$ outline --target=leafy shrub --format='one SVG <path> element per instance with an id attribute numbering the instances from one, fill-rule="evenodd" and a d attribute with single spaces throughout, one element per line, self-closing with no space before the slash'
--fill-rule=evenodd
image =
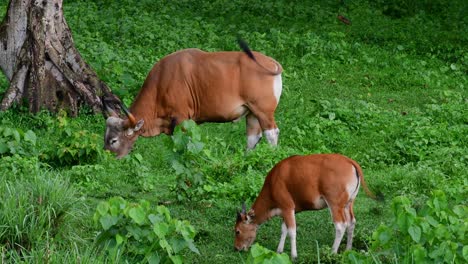
<path id="1" fill-rule="evenodd" d="M 218 201 L 222 203 L 227 200 L 239 202 L 242 201 L 254 201 L 258 195 L 259 192 L 263 184 L 265 176 L 256 174 L 251 171 L 238 175 L 234 176 L 230 181 L 222 182 L 215 182 L 214 180 L 210 181 L 210 184 L 205 185 L 204 188 L 209 194 L 210 198 L 215 198 L 214 200 Z"/>
<path id="2" fill-rule="evenodd" d="M 154 189 L 157 184 L 157 179 L 153 177 L 150 168 L 144 164 L 144 159 L 142 155 L 138 153 L 134 153 L 136 154 L 130 156 L 124 160 L 125 164 L 129 167 L 130 172 L 129 176 L 134 176 L 130 178 L 144 191 L 150 191 L 154 190 Z"/>
<path id="3" fill-rule="evenodd" d="M 195 230 L 188 221 L 183 221 L 171 218 L 169 210 L 163 206 L 152 207 L 148 201 L 143 200 L 138 203 L 130 203 L 119 197 L 115 197 L 106 201 L 100 202 L 94 216 L 95 221 L 102 228 L 97 237 L 96 241 L 98 245 L 104 247 L 107 251 L 112 260 L 116 261 L 122 257 L 126 258 L 129 262 L 138 261 L 144 261 L 150 263 L 182 263 L 184 258 L 180 254 L 183 249 L 188 248 L 195 253 L 200 254 L 193 242 L 195 235 Z"/>
<path id="4" fill-rule="evenodd" d="M 99 176 L 106 173 L 104 166 L 98 164 L 94 165 L 90 164 L 86 164 L 84 165 L 76 165 L 71 167 L 65 174 L 69 178 L 71 182 L 75 183 L 82 188 L 87 191 L 91 192 L 98 191 L 104 192 L 109 186 L 99 180 Z"/>
<path id="5" fill-rule="evenodd" d="M 393 217 L 389 225 L 382 225 L 374 232 L 373 237 L 372 250 L 388 256 L 391 259 L 396 253 L 402 262 L 431 263 L 460 263 L 468 261 L 468 247 L 466 244 L 466 235 L 468 228 L 468 209 L 466 204 L 450 205 L 450 200 L 443 191 L 434 191 L 429 199 L 423 207 L 418 210 L 413 207 L 410 200 L 404 196 L 400 196 L 393 199 L 392 205 Z M 456 195 L 466 197 L 466 191 L 462 190 Z"/>
<path id="6" fill-rule="evenodd" d="M 15 164 L 21 164 L 26 168 L 30 168 L 35 169 L 23 175 L 6 175 L 0 185 L 0 242 L 7 251 L 15 250 L 21 254 L 25 254 L 29 251 L 42 247 L 46 247 L 50 241 L 56 239 L 61 243 L 65 244 L 71 242 L 81 240 L 71 227 L 76 219 L 82 217 L 83 212 L 81 207 L 82 201 L 76 198 L 74 189 L 72 188 L 58 176 L 50 173 L 36 172 L 37 167 L 34 160 L 17 159 Z"/>
<path id="7" fill-rule="evenodd" d="M 68 122 L 66 116 L 59 116 L 58 120 L 59 122 L 56 128 L 54 125 L 50 130 L 51 133 L 59 131 L 59 137 L 58 142 L 46 150 L 42 157 L 46 162 L 54 166 L 70 166 L 84 164 L 96 163 L 100 157 L 102 152 L 101 149 L 97 143 L 99 139 L 98 135 L 87 130 L 83 130 Z"/>
<path id="8" fill-rule="evenodd" d="M 256 243 L 250 248 L 250 253 L 247 259 L 247 264 L 257 264 L 262 263 L 266 264 L 270 263 L 272 264 L 276 263 L 279 264 L 283 264 L 292 263 L 289 258 L 289 256 L 285 253 L 279 254 L 275 252 L 263 247 L 257 243 Z"/>
<path id="9" fill-rule="evenodd" d="M 201 133 L 199 128 L 193 120 L 186 120 L 176 127 L 171 139 L 172 139 L 170 148 L 173 152 L 170 162 L 176 174 L 176 183 L 173 188 L 177 194 L 177 198 L 179 201 L 202 198 L 201 195 L 205 193 L 203 186 L 206 181 L 206 179 L 202 169 L 204 163 L 208 160 L 209 152 L 204 149 L 205 143 L 203 142 Z"/>
<path id="10" fill-rule="evenodd" d="M 4 180 L 19 180 L 24 178 L 28 179 L 33 176 L 39 174 L 41 168 L 46 166 L 39 161 L 38 157 L 26 157 L 18 155 L 11 156 L 3 157 L 2 156 L 0 164 L 0 175 L 2 175 Z"/>
<path id="11" fill-rule="evenodd" d="M 12 155 L 16 154 L 25 156 L 28 155 L 37 155 L 36 147 L 36 143 L 37 137 L 33 131 L 29 130 L 24 132 L 20 129 L 0 126 L 0 157 Z"/>

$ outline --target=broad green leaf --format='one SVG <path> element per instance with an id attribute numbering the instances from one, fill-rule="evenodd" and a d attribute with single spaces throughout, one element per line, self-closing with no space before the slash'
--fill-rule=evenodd
<path id="1" fill-rule="evenodd" d="M 178 255 L 174 256 L 170 255 L 172 256 L 169 256 L 172 261 L 173 264 L 182 264 L 183 262 L 183 260 L 182 256 Z"/>
<path id="2" fill-rule="evenodd" d="M 426 249 L 425 249 L 420 245 L 418 244 L 414 246 L 413 251 L 413 255 L 416 262 L 417 263 L 422 263 L 426 262 L 426 255 L 427 257 Z"/>
<path id="3" fill-rule="evenodd" d="M 109 203 L 104 201 L 105 202 L 100 202 L 97 207 L 97 210 L 100 215 L 106 215 L 109 209 Z"/>
<path id="4" fill-rule="evenodd" d="M 166 239 L 160 239 L 159 242 L 159 246 L 160 244 L 161 248 L 165 249 L 168 254 L 172 254 L 172 249 Z"/>
<path id="5" fill-rule="evenodd" d="M 165 216 L 166 220 L 166 221 L 170 221 L 171 219 L 170 213 L 168 209 L 165 206 L 161 205 L 159 206 L 158 206 L 156 210 L 157 210 L 157 212 Z"/>
<path id="6" fill-rule="evenodd" d="M 107 230 L 113 226 L 118 222 L 118 217 L 109 215 L 105 215 L 100 218 L 100 222 L 104 230 Z"/>
<path id="7" fill-rule="evenodd" d="M 421 229 L 420 227 L 416 225 L 413 225 L 409 227 L 408 232 L 413 240 L 414 241 L 417 243 L 421 242 L 420 241 L 421 235 Z"/>
<path id="8" fill-rule="evenodd" d="M 116 234 L 116 237 L 115 237 L 117 245 L 118 245 L 122 244 L 124 239 L 120 234 Z"/>
<path id="9" fill-rule="evenodd" d="M 154 224 L 158 222 L 164 221 L 164 216 L 160 215 L 151 214 L 147 216 L 149 217 L 148 218 L 152 224 Z"/>
<path id="10" fill-rule="evenodd" d="M 156 252 L 152 253 L 148 258 L 148 263 L 151 264 L 159 264 L 161 260 L 161 259 L 158 253 Z"/>
<path id="11" fill-rule="evenodd" d="M 174 251 L 175 254 L 177 254 L 182 250 L 188 246 L 186 241 L 184 239 L 172 238 L 169 241 L 171 246 Z"/>
<path id="12" fill-rule="evenodd" d="M 142 155 L 138 153 L 137 152 L 134 156 L 136 160 L 140 163 L 142 163 L 143 159 Z"/>
<path id="13" fill-rule="evenodd" d="M 153 230 L 158 237 L 163 238 L 167 233 L 169 229 L 167 223 L 161 222 L 154 224 Z"/>
<path id="14" fill-rule="evenodd" d="M 179 175 L 183 174 L 186 170 L 185 166 L 178 161 L 177 160 L 173 160 L 172 163 L 172 167 L 175 171 L 176 174 Z"/>
<path id="15" fill-rule="evenodd" d="M 36 144 L 37 137 L 35 133 L 33 131 L 29 130 L 25 133 L 24 137 L 25 141 L 29 141 L 30 142 L 34 145 Z"/>
<path id="16" fill-rule="evenodd" d="M 19 142 L 21 141 L 21 137 L 19 131 L 17 130 L 12 130 L 13 138 L 14 136 L 15 141 Z"/>
<path id="17" fill-rule="evenodd" d="M 194 241 L 189 240 L 191 241 L 187 241 L 189 249 L 193 252 L 197 254 L 201 254 L 200 253 L 198 249 L 193 242 Z"/>
<path id="18" fill-rule="evenodd" d="M 287 264 L 291 263 L 291 260 L 290 260 L 288 255 L 283 253 L 284 254 L 278 254 L 274 253 L 276 254 L 271 258 L 271 262 L 269 263 L 276 264 Z"/>
<path id="19" fill-rule="evenodd" d="M 140 225 L 144 224 L 146 217 L 145 213 L 141 207 L 134 207 L 129 210 L 129 215 L 134 222 Z"/>
<path id="20" fill-rule="evenodd" d="M 251 247 L 250 254 L 255 258 L 256 258 L 267 253 L 267 250 L 263 247 L 261 246 L 257 243 L 256 243 Z"/>

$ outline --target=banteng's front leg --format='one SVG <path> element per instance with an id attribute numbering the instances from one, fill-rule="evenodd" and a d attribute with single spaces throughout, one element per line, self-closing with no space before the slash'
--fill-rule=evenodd
<path id="1" fill-rule="evenodd" d="M 290 238 L 291 246 L 291 257 L 294 261 L 297 257 L 296 238 L 296 223 L 295 219 L 294 210 L 285 210 L 283 214 L 283 218 L 287 231 L 288 234 Z M 283 245 L 284 247 L 284 242 Z"/>
<path id="2" fill-rule="evenodd" d="M 282 253 L 284 249 L 285 242 L 288 230 L 287 229 L 286 225 L 283 220 L 281 227 L 281 235 L 279 244 L 277 250 L 278 253 Z"/>

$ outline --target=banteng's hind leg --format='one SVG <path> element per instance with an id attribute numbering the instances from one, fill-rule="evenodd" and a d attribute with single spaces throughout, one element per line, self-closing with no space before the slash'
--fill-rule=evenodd
<path id="1" fill-rule="evenodd" d="M 249 150 L 255 148 L 256 144 L 258 143 L 262 136 L 262 130 L 259 122 L 257 118 L 251 113 L 249 113 L 246 117 L 247 140 L 247 149 Z"/>
<path id="2" fill-rule="evenodd" d="M 347 225 L 347 241 L 346 250 L 348 250 L 352 248 L 353 235 L 355 227 L 356 220 L 354 216 L 353 207 L 354 201 L 350 201 L 350 202 L 345 208 L 346 217 Z"/>
<path id="3" fill-rule="evenodd" d="M 255 115 L 266 138 L 270 145 L 275 146 L 277 145 L 278 141 L 279 134 L 279 130 L 275 122 L 274 115 L 274 109 L 273 109 L 269 111 L 258 111 L 256 108 L 252 109 L 253 114 Z"/>
<path id="4" fill-rule="evenodd" d="M 346 224 L 345 208 L 339 207 L 332 207 L 331 210 L 333 220 L 335 227 L 335 239 L 332 248 L 332 252 L 337 254 L 338 250 L 338 249 L 343 237 L 346 230 L 347 222 Z"/>

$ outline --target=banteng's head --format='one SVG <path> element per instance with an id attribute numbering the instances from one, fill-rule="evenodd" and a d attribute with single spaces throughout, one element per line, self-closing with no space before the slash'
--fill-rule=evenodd
<path id="1" fill-rule="evenodd" d="M 258 225 L 253 222 L 255 215 L 252 209 L 248 212 L 246 212 L 245 203 L 242 207 L 242 211 L 237 213 L 237 218 L 235 226 L 235 241 L 234 246 L 237 251 L 244 250 L 248 250 L 255 240 L 257 231 Z"/>
<path id="2" fill-rule="evenodd" d="M 140 130 L 145 122 L 141 118 L 137 123 L 135 117 L 124 107 L 122 107 L 126 114 L 128 118 L 123 119 L 118 116 L 116 112 L 107 108 L 106 110 L 108 115 L 106 122 L 106 130 L 104 140 L 104 149 L 109 150 L 112 152 L 116 153 L 117 158 L 121 158 L 128 154 L 131 150 L 134 143 L 140 134 Z"/>

